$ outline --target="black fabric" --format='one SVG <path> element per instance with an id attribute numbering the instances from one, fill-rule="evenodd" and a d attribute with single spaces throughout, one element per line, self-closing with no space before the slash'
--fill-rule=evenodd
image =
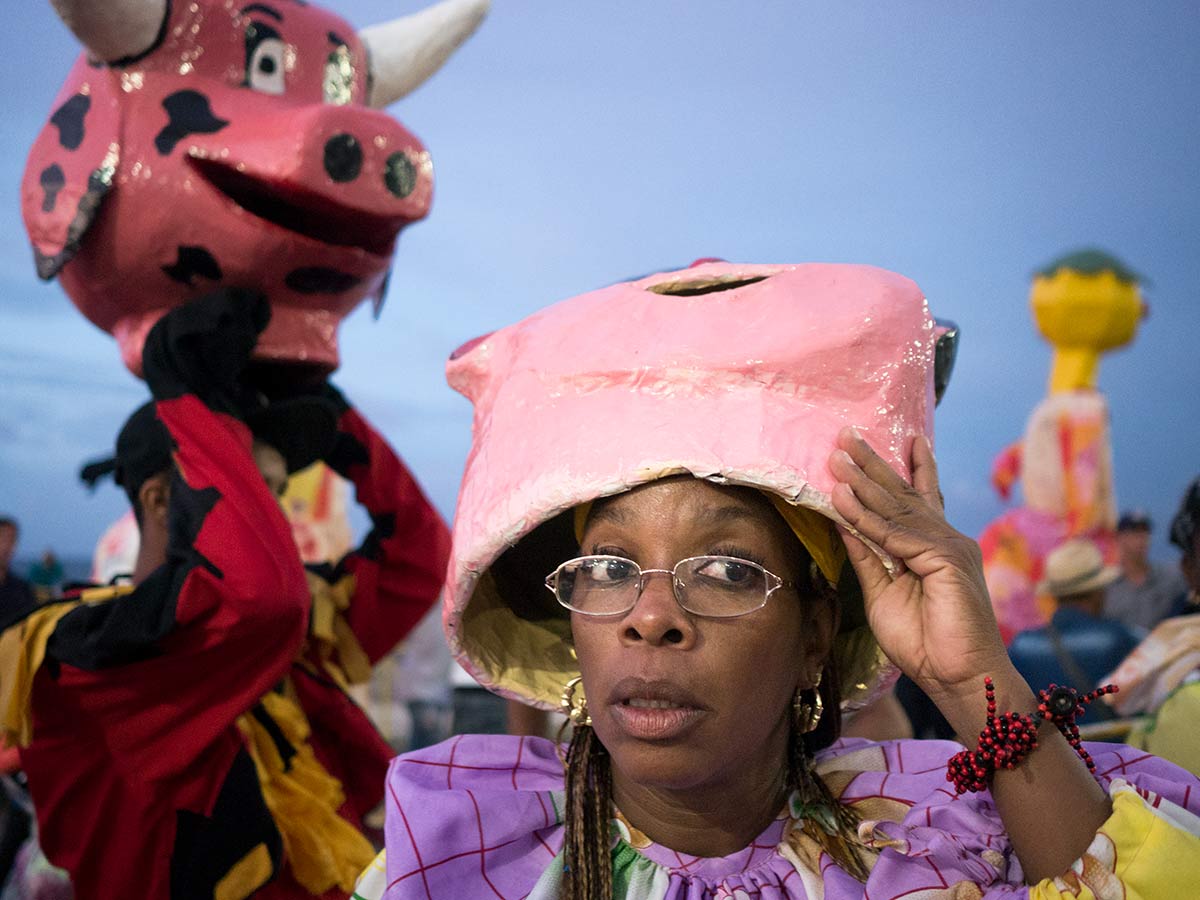
<path id="1" fill-rule="evenodd" d="M 267 732 L 280 756 L 283 766 L 283 772 L 291 771 L 291 761 L 297 753 L 296 749 L 287 738 L 279 726 L 260 702 L 252 708 L 251 714 Z"/>
<path id="2" fill-rule="evenodd" d="M 343 477 L 349 477 L 350 470 L 356 466 L 369 464 L 370 459 L 368 450 L 364 444 L 352 435 L 339 431 L 331 448 L 325 457 L 325 461 L 335 472 Z"/>
<path id="3" fill-rule="evenodd" d="M 170 513 L 168 562 L 154 571 L 131 593 L 107 602 L 81 605 L 64 616 L 58 623 L 47 644 L 47 655 L 54 660 L 91 671 L 156 657 L 161 653 L 159 642 L 175 628 L 177 601 L 188 576 L 195 567 L 202 566 L 220 579 L 221 571 L 194 548 L 195 539 L 206 517 L 221 495 L 213 488 L 194 491 L 177 474 L 173 477 Z"/>
<path id="4" fill-rule="evenodd" d="M 36 608 L 35 598 L 28 582 L 9 571 L 0 585 L 0 630 L 7 626 L 4 621 L 14 616 L 13 621 L 19 621 L 26 616 Z"/>
<path id="5" fill-rule="evenodd" d="M 227 288 L 198 298 L 171 310 L 150 329 L 143 348 L 143 374 L 156 400 L 173 399 L 192 392 L 211 409 L 243 419 L 262 408 L 262 399 L 242 378 L 259 335 L 266 327 L 270 317 L 270 308 L 265 297 L 255 292 Z"/>
<path id="6" fill-rule="evenodd" d="M 246 422 L 255 436 L 278 450 L 284 457 L 289 474 L 296 472 L 328 456 L 339 437 L 337 429 L 338 414 L 333 405 L 320 397 L 297 397 L 283 400 L 271 401 L 262 409 L 249 415 Z"/>
<path id="7" fill-rule="evenodd" d="M 395 533 L 396 521 L 394 512 L 371 515 L 373 527 L 364 540 L 358 551 L 358 555 L 365 559 L 372 561 L 380 561 L 383 557 L 383 550 L 381 544 Z"/>
<path id="8" fill-rule="evenodd" d="M 179 587 L 165 566 L 153 573 L 132 593 L 103 602 L 80 605 L 60 619 L 47 643 L 47 657 L 89 671 L 157 657 L 160 653 L 157 643 L 175 627 L 175 602 Z"/>
<path id="9" fill-rule="evenodd" d="M 207 817 L 185 810 L 178 811 L 176 837 L 171 859 L 171 900 L 212 900 L 217 885 L 235 865 L 260 844 L 266 845 L 272 862 L 273 876 L 278 873 L 282 858 L 282 839 L 265 803 L 252 760 L 244 748 L 239 750 L 226 777 L 211 816 Z"/>
<path id="10" fill-rule="evenodd" d="M 278 449 L 288 461 L 289 472 L 296 471 L 319 459 L 324 460 L 337 474 L 347 477 L 350 466 L 369 463 L 368 450 L 360 441 L 338 428 L 339 419 L 351 408 L 343 395 L 334 386 L 323 380 L 306 380 L 298 370 L 280 366 L 256 365 L 250 377 L 267 398 L 265 409 L 247 422 L 257 436 Z"/>

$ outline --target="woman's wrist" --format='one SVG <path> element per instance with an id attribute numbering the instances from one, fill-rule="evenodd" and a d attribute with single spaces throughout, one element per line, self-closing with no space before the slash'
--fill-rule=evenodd
<path id="1" fill-rule="evenodd" d="M 1006 658 L 993 667 L 980 670 L 977 677 L 966 683 L 934 692 L 926 691 L 964 744 L 972 745 L 986 725 L 988 712 L 984 684 L 985 676 L 992 680 L 997 710 L 1004 712 L 1033 713 L 1037 706 L 1036 695 L 1029 685 Z"/>

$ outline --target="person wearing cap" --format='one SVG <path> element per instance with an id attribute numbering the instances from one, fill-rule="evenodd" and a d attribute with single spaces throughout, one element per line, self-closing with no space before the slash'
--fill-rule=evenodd
<path id="1" fill-rule="evenodd" d="M 382 779 L 391 750 L 342 688 L 419 618 L 439 591 L 449 536 L 397 458 L 334 391 L 267 401 L 242 375 L 270 309 L 258 295 L 226 290 L 172 310 L 149 331 L 143 353 L 145 378 L 156 399 L 135 411 L 117 437 L 115 459 L 89 467 L 86 478 L 110 470 L 130 498 L 142 534 L 131 584 L 71 594 L 8 628 L 0 642 L 0 712 L 6 732 L 19 742 L 39 822 L 39 838 L 49 860 L 69 870 L 78 897 L 344 898 L 374 851 L 361 820 L 382 798 Z M 324 574 L 305 571 L 277 498 L 290 472 L 319 459 L 352 478 L 377 527 L 366 548 Z"/>
<path id="2" fill-rule="evenodd" d="M 452 652 L 480 682 L 504 696 L 567 713 L 574 725 L 569 747 L 526 736 L 465 736 L 396 758 L 388 775 L 387 847 L 355 888 L 360 897 L 695 900 L 761 897 L 854 900 L 1111 896 L 1175 897 L 1200 878 L 1200 782 L 1169 764 L 1108 745 L 1091 745 L 1094 769 L 1051 723 L 1031 715 L 1040 700 L 1008 661 L 987 594 L 977 545 L 945 522 L 931 442 L 933 406 L 953 359 L 948 329 L 933 322 L 917 285 L 895 274 L 864 266 L 705 264 L 610 287 L 556 305 L 458 349 L 447 366 L 449 382 L 475 404 L 474 437 L 460 492 L 445 599 L 445 625 Z M 896 666 L 915 679 L 963 736 L 985 733 L 1007 762 L 944 741 L 837 742 L 842 711 L 868 702 L 894 679 Z M 1046 714 L 1068 731 L 1077 696 L 1064 692 L 1045 697 Z M 984 694 L 997 709 L 1030 714 L 1003 734 Z"/>
<path id="3" fill-rule="evenodd" d="M 1055 598 L 1057 608 L 1046 626 L 1019 633 L 1009 646 L 1009 654 L 1020 673 L 1031 684 L 1070 684 L 1088 688 L 1095 687 L 1129 655 L 1139 642 L 1140 636 L 1120 622 L 1103 617 L 1106 592 L 1119 577 L 1120 569 L 1106 565 L 1099 547 L 1087 538 L 1076 538 L 1063 543 L 1048 554 L 1044 566 L 1044 577 L 1037 590 Z M 1093 720 L 1105 711 L 1101 706 L 1087 712 Z"/>
<path id="4" fill-rule="evenodd" d="M 1116 541 L 1120 559 L 1120 575 L 1107 589 L 1104 614 L 1143 634 L 1148 632 L 1159 622 L 1169 616 L 1185 591 L 1184 577 L 1177 569 L 1150 561 L 1149 554 L 1152 521 L 1144 510 L 1131 510 L 1123 513 L 1118 519 Z"/>

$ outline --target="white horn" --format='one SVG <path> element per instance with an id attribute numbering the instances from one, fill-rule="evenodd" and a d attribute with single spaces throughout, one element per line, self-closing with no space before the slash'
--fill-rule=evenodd
<path id="1" fill-rule="evenodd" d="M 382 108 L 409 94 L 437 71 L 454 50 L 473 33 L 488 11 L 489 0 L 444 0 L 439 3 L 414 14 L 362 29 L 359 34 L 368 50 L 372 77 L 368 104 L 375 108 Z"/>
<path id="2" fill-rule="evenodd" d="M 167 0 L 109 0 L 103 3 L 92 0 L 50 0 L 61 19 L 96 60 L 103 62 L 115 62 L 142 54 L 151 48 L 158 37 L 167 13 Z"/>

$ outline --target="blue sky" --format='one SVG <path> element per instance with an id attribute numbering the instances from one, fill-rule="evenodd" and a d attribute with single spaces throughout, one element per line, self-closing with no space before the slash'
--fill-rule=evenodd
<path id="1" fill-rule="evenodd" d="M 1099 244 L 1149 276 L 1151 315 L 1131 348 L 1104 358 L 1100 379 L 1112 410 L 1118 498 L 1167 522 L 1187 481 L 1200 471 L 1200 353 L 1200 165 L 1200 18 L 1191 2 L 1074 4 L 909 2 L 614 2 L 584 5 L 495 1 L 490 18 L 440 75 L 391 111 L 426 142 L 436 163 L 437 187 L 432 216 L 403 234 L 382 318 L 361 310 L 342 327 L 343 366 L 336 380 L 401 451 L 440 508 L 449 516 L 469 441 L 470 406 L 443 384 L 443 360 L 458 344 L 554 301 L 615 280 L 707 256 L 762 262 L 836 261 L 872 263 L 901 271 L 922 285 L 936 315 L 957 320 L 963 331 L 958 367 L 938 420 L 939 454 L 951 520 L 973 535 L 1002 509 L 986 482 L 993 455 L 1020 435 L 1029 411 L 1045 392 L 1050 350 L 1035 334 L 1026 306 L 1030 271 L 1067 250 Z M 24 158 L 78 49 L 47 3 L 10 3 L 0 42 L 0 83 L 8 87 L 0 143 L 0 509 L 21 517 L 25 554 L 49 545 L 69 555 L 87 554 L 104 525 L 123 510 L 121 494 L 109 485 L 90 497 L 74 478 L 81 460 L 103 452 L 144 389 L 121 367 L 114 343 L 78 315 L 57 285 L 37 282 L 20 218 L 18 192 Z M 416 3 L 337 0 L 329 4 L 359 27 L 419 7 Z M 1155 552 L 1174 560 L 1158 529 Z"/>

